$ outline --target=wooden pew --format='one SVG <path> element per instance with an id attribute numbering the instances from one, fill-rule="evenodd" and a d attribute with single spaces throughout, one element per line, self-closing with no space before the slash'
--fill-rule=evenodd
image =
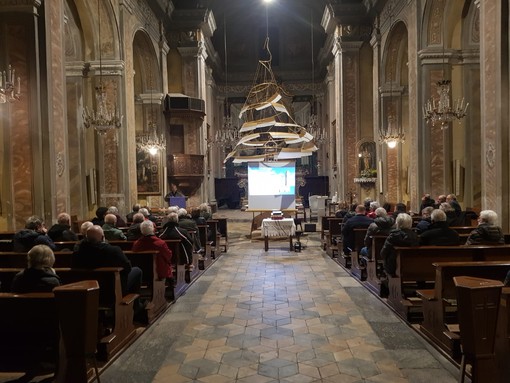
<path id="1" fill-rule="evenodd" d="M 227 218 L 223 217 L 216 218 L 217 222 L 218 220 L 218 231 L 220 235 L 218 246 L 223 248 L 225 253 L 228 251 L 228 231 Z"/>
<path id="2" fill-rule="evenodd" d="M 351 254 L 351 262 L 352 262 L 350 271 L 351 275 L 352 275 L 361 280 L 366 280 L 366 270 L 362 270 L 360 263 L 360 255 L 359 253 L 362 247 L 364 247 L 364 241 L 368 228 L 354 228 L 354 235 L 355 243 L 353 251 Z"/>
<path id="3" fill-rule="evenodd" d="M 497 369 L 500 377 L 500 383 L 505 383 L 510 375 L 510 364 L 508 361 L 508 355 L 510 355 L 510 287 L 503 287 L 502 292 L 496 330 L 495 352 Z"/>
<path id="4" fill-rule="evenodd" d="M 435 283 L 433 289 L 417 290 L 417 295 L 422 299 L 424 319 L 420 326 L 420 331 L 424 333 L 427 337 L 452 357 L 457 359 L 461 356 L 459 337 L 447 328 L 448 324 L 458 324 L 456 298 L 456 289 L 453 281 L 453 277 L 460 276 L 468 276 L 489 279 L 493 279 L 503 281 L 507 273 L 510 269 L 510 256 L 508 261 L 466 262 L 439 262 L 432 264 L 435 268 Z"/>
<path id="5" fill-rule="evenodd" d="M 341 243 L 342 234 L 341 234 L 343 223 L 343 218 L 328 218 L 328 226 L 329 228 L 327 232 L 325 232 L 326 252 L 330 257 L 334 258 L 335 256 L 339 256 L 342 251 L 342 241 Z M 346 264 L 343 265 L 347 268 Z"/>
<path id="6" fill-rule="evenodd" d="M 329 219 L 331 218 L 335 218 L 335 216 L 321 216 L 321 229 L 320 233 L 321 245 L 322 249 L 326 251 L 327 247 L 326 237 L 329 232 Z"/>
<path id="7" fill-rule="evenodd" d="M 27 253 L 7 252 L 0 252 L 0 268 L 25 268 L 27 265 Z M 65 267 L 71 267 L 72 257 L 72 252 L 54 252 L 55 256 L 55 262 L 54 267 L 60 268 Z"/>
<path id="8" fill-rule="evenodd" d="M 100 286 L 99 307 L 99 340 L 97 346 L 97 354 L 99 360 L 108 361 L 131 342 L 136 334 L 133 322 L 133 304 L 138 295 L 134 294 L 122 295 L 120 276 L 121 267 L 106 267 L 91 270 L 83 269 L 58 269 L 57 272 L 64 284 L 77 282 L 85 280 L 97 280 Z"/>
<path id="9" fill-rule="evenodd" d="M 213 243 L 211 247 L 211 257 L 214 259 L 220 256 L 221 254 L 220 247 L 220 243 L 221 235 L 219 231 L 218 226 L 219 221 L 214 219 L 210 219 L 206 221 L 208 226 L 209 226 L 209 230 L 212 232 L 211 236 Z"/>
<path id="10" fill-rule="evenodd" d="M 396 247 L 397 263 L 397 268 L 395 277 L 388 276 L 389 286 L 389 296 L 387 302 L 396 312 L 408 321 L 414 316 L 421 318 L 422 312 L 422 300 L 416 294 L 416 289 L 424 289 L 432 287 L 435 279 L 435 268 L 432 263 L 441 262 L 453 262 L 488 261 L 492 260 L 501 261 L 510 260 L 510 246 L 505 244 L 500 246 L 432 246 L 410 247 Z"/>
<path id="11" fill-rule="evenodd" d="M 95 341 L 91 350 L 82 342 L 97 335 L 97 318 L 84 315 L 84 309 L 97 312 L 98 306 L 99 287 L 96 281 L 83 281 L 78 283 L 57 287 L 53 293 L 36 293 L 22 294 L 0 293 L 0 336 L 2 340 L 0 344 L 0 371 L 21 371 L 36 374 L 45 374 L 53 372 L 58 365 L 57 383 L 67 382 L 86 383 L 90 374 L 87 367 L 88 350 L 94 352 L 95 348 Z M 74 299 L 61 304 L 60 296 L 69 292 L 73 294 Z M 81 329 L 80 333 L 71 334 L 67 331 L 60 332 L 59 325 L 63 329 L 67 329 L 71 326 Z M 71 354 L 65 351 L 72 348 L 75 352 Z M 67 314 L 61 315 L 64 310 Z"/>
<path id="12" fill-rule="evenodd" d="M 379 295 L 380 287 L 380 278 L 383 268 L 383 263 L 382 258 L 380 254 L 383 246 L 388 235 L 374 235 L 372 238 L 371 253 L 371 257 L 363 257 L 366 264 L 366 270 L 367 278 L 365 284 L 366 287 L 375 293 Z"/>
<path id="13" fill-rule="evenodd" d="M 152 323 L 159 315 L 165 311 L 168 305 L 166 298 L 166 280 L 158 278 L 156 266 L 156 259 L 158 255 L 158 251 L 145 251 L 141 252 L 127 251 L 123 251 L 133 266 L 139 267 L 142 271 L 142 290 L 140 295 L 148 300 L 145 308 L 147 316 L 148 323 Z"/>
<path id="14" fill-rule="evenodd" d="M 211 262 L 211 251 L 213 243 L 213 241 L 208 240 L 209 236 L 209 231 L 207 223 L 202 225 L 197 225 L 198 227 L 199 233 L 198 233 L 201 245 L 201 246 L 205 251 L 204 257 L 206 262 L 206 269 L 208 266 Z"/>

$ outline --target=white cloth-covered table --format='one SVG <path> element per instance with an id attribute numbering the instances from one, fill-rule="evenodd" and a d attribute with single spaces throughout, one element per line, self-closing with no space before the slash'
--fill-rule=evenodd
<path id="1" fill-rule="evenodd" d="M 274 220 L 269 218 L 262 221 L 262 234 L 264 237 L 265 251 L 268 251 L 268 247 L 269 237 L 284 237 L 289 236 L 290 251 L 294 250 L 293 249 L 292 244 L 292 237 L 295 233 L 296 229 L 295 223 L 293 218 L 286 218 L 278 220 Z"/>

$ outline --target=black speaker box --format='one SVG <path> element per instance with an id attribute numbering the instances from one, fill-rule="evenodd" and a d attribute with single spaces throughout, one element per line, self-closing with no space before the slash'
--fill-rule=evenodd
<path id="1" fill-rule="evenodd" d="M 309 223 L 311 224 L 305 223 L 304 227 L 304 231 L 307 232 L 315 232 L 316 230 L 316 224 Z"/>

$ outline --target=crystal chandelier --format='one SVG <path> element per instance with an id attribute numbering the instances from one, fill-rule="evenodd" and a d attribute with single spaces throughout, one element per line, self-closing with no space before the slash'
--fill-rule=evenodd
<path id="1" fill-rule="evenodd" d="M 433 125 L 437 123 L 441 123 L 441 130 L 448 128 L 448 124 L 456 118 L 459 121 L 466 116 L 469 103 L 466 103 L 464 98 L 460 99 L 454 101 L 453 106 L 450 105 L 450 92 L 451 80 L 442 80 L 437 82 L 437 92 L 439 95 L 439 100 L 436 101 L 434 98 L 430 98 L 423 107 L 423 113 L 425 120 Z"/>
<path id="2" fill-rule="evenodd" d="M 20 77 L 15 78 L 15 68 L 14 70 L 10 64 L 7 72 L 5 71 L 0 72 L 0 103 L 14 102 L 20 100 Z"/>
<path id="3" fill-rule="evenodd" d="M 100 75 L 99 84 L 95 89 L 96 108 L 95 110 L 85 107 L 83 111 L 83 121 L 86 128 L 92 127 L 101 135 L 105 135 L 110 130 L 120 128 L 122 123 L 122 117 L 119 113 L 116 106 L 111 109 L 107 102 L 107 95 L 106 88 L 103 82 L 102 75 L 102 65 L 101 42 L 101 29 L 99 0 L 98 1 L 98 24 L 99 56 L 99 69 Z"/>
<path id="4" fill-rule="evenodd" d="M 164 134 L 157 134 L 157 126 L 153 122 L 149 122 L 148 126 L 149 132 L 137 136 L 136 140 L 137 142 L 137 146 L 140 150 L 148 152 L 152 155 L 156 155 L 160 151 L 164 151 L 166 148 L 166 144 Z"/>
<path id="5" fill-rule="evenodd" d="M 387 118 L 387 126 L 380 133 L 380 142 L 387 144 L 388 148 L 392 149 L 396 147 L 398 143 L 405 143 L 405 136 L 404 132 L 399 129 L 395 121 L 394 116 L 390 114 Z"/>
<path id="6" fill-rule="evenodd" d="M 239 139 L 239 132 L 238 127 L 233 125 L 231 116 L 227 114 L 223 118 L 223 124 L 220 129 L 215 132 L 214 138 L 208 140 L 209 143 L 215 145 L 225 148 L 233 147 Z"/>

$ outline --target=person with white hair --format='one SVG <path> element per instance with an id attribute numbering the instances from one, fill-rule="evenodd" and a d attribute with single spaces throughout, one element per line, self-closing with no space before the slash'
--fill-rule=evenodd
<path id="1" fill-rule="evenodd" d="M 47 292 L 51 292 L 53 288 L 59 286 L 61 283 L 60 279 L 53 268 L 55 257 L 53 251 L 47 245 L 36 245 L 28 252 L 27 261 L 27 268 L 15 275 L 12 284 L 11 290 L 15 293 Z"/>
<path id="2" fill-rule="evenodd" d="M 466 242 L 466 245 L 478 245 L 482 244 L 493 245 L 499 245 L 505 243 L 504 236 L 503 232 L 500 226 L 498 226 L 498 217 L 497 213 L 491 210 L 485 210 L 480 212 L 478 219 L 478 224 L 477 228 L 472 231 L 469 236 Z"/>
<path id="3" fill-rule="evenodd" d="M 127 238 L 123 232 L 121 230 L 116 227 L 116 216 L 113 214 L 107 214 L 105 217 L 105 222 L 103 226 L 102 226 L 106 240 L 110 241 L 117 240 L 126 240 Z"/>
<path id="4" fill-rule="evenodd" d="M 397 268 L 395 246 L 405 247 L 418 246 L 419 242 L 417 234 L 412 229 L 412 217 L 406 213 L 399 213 L 396 219 L 396 229 L 392 230 L 388 236 L 381 250 L 381 256 L 383 260 L 384 272 L 389 276 L 394 276 Z M 380 293 L 381 297 L 387 297 L 389 292 L 387 279 L 381 278 L 381 289 Z"/>
<path id="5" fill-rule="evenodd" d="M 191 218 L 186 209 L 180 208 L 177 213 L 179 220 L 179 228 L 183 228 L 189 232 L 192 239 L 193 243 L 194 250 L 197 252 L 202 251 L 201 246 L 198 229 L 197 223 Z"/>
<path id="6" fill-rule="evenodd" d="M 158 277 L 158 279 L 163 280 L 167 279 L 168 280 L 173 278 L 172 263 L 172 252 L 168 247 L 165 241 L 156 236 L 155 233 L 154 227 L 151 221 L 146 220 L 140 223 L 140 229 L 142 236 L 133 243 L 132 251 L 159 251 L 156 260 L 156 270 Z M 172 286 L 171 282 L 168 286 Z"/>
<path id="7" fill-rule="evenodd" d="M 78 239 L 77 235 L 71 229 L 71 219 L 69 214 L 64 212 L 59 214 L 57 218 L 57 223 L 52 226 L 48 231 L 48 236 L 54 241 L 77 241 Z"/>
<path id="8" fill-rule="evenodd" d="M 142 235 L 140 227 L 141 223 L 145 221 L 145 216 L 141 213 L 138 213 L 134 214 L 132 219 L 132 223 L 128 230 L 126 234 L 127 238 L 127 240 L 132 241 L 139 239 Z"/>
<path id="9" fill-rule="evenodd" d="M 434 209 L 431 214 L 431 224 L 427 230 L 420 235 L 420 246 L 458 246 L 460 242 L 459 234 L 454 230 L 449 227 L 446 214 L 442 209 Z"/>
<path id="10" fill-rule="evenodd" d="M 119 215 L 119 211 L 117 207 L 115 206 L 110 206 L 107 211 L 107 214 L 113 214 L 115 215 L 117 219 L 116 222 L 116 226 L 119 227 L 126 227 L 127 225 L 125 220 Z"/>
<path id="11" fill-rule="evenodd" d="M 168 222 L 164 225 L 163 230 L 159 236 L 162 239 L 179 239 L 181 242 L 180 251 L 182 259 L 180 261 L 188 265 L 192 265 L 193 247 L 192 240 L 188 232 L 184 229 L 179 227 L 179 219 L 177 213 L 170 213 L 168 216 Z"/>
<path id="12" fill-rule="evenodd" d="M 371 259 L 371 253 L 372 237 L 375 235 L 385 235 L 389 234 L 394 227 L 395 222 L 394 222 L 393 218 L 389 216 L 384 208 L 378 206 L 375 210 L 376 217 L 372 223 L 368 226 L 364 241 L 364 246 L 360 251 L 361 256 L 367 256 Z"/>

